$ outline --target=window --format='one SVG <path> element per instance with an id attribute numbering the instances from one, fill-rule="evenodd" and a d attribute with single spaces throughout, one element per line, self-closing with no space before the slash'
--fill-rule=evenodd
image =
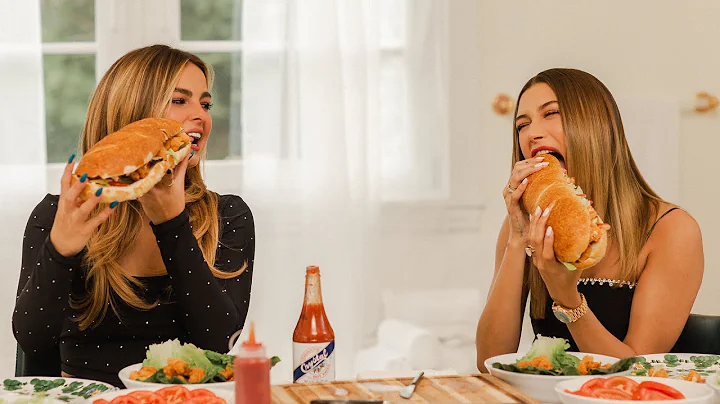
<path id="1" fill-rule="evenodd" d="M 69 155 L 76 150 L 79 136 L 84 120 L 89 99 L 96 83 L 95 67 L 97 46 L 95 42 L 95 7 L 94 0 L 41 0 L 41 6 L 44 76 L 47 153 L 47 162 L 52 163 L 66 161 Z"/>
<path id="2" fill-rule="evenodd" d="M 180 0 L 180 48 L 195 53 L 215 69 L 215 82 L 213 88 L 213 126 L 212 135 L 208 142 L 208 158 L 214 160 L 230 158 L 239 158 L 242 154 L 241 136 L 242 132 L 241 113 L 241 82 L 240 73 L 242 69 L 241 40 L 242 0 L 216 0 L 210 1 Z"/>
<path id="3" fill-rule="evenodd" d="M 232 160 L 242 158 L 244 142 L 251 145 L 254 153 L 282 158 L 294 157 L 299 139 L 281 138 L 287 135 L 280 127 L 281 117 L 263 122 L 269 127 L 247 127 L 242 116 L 266 113 L 264 102 L 276 103 L 284 91 L 277 87 L 281 82 L 284 55 L 285 27 L 281 27 L 287 12 L 287 0 L 163 0 L 141 1 L 73 0 L 41 0 L 47 147 L 47 162 L 62 163 L 76 150 L 89 99 L 99 77 L 116 59 L 131 49 L 150 43 L 171 43 L 198 55 L 215 68 L 213 123 L 213 135 L 209 140 L 207 151 L 209 160 Z M 421 147 L 408 121 L 411 107 L 408 103 L 408 69 L 405 61 L 408 0 L 381 0 L 379 25 L 381 46 L 379 88 L 381 102 L 379 106 L 380 156 L 378 162 L 383 184 L 382 192 L 391 199 L 418 196 L 405 188 L 417 183 L 432 182 L 437 175 L 419 170 L 419 160 L 428 161 Z M 243 79 L 240 75 L 244 71 L 251 71 L 253 76 L 252 86 L 260 86 L 267 99 L 242 106 Z M 242 16 L 250 29 L 257 37 L 243 38 Z M 258 4 L 262 9 L 261 15 L 243 15 L 258 10 Z M 253 7 L 242 7 L 248 1 L 254 1 Z"/>
<path id="4" fill-rule="evenodd" d="M 183 0 L 164 0 L 134 4 L 118 2 L 108 3 L 101 0 L 41 0 L 47 148 L 47 162 L 52 163 L 62 162 L 76 150 L 90 97 L 99 76 L 110 63 L 136 45 L 120 42 L 117 38 L 131 38 L 140 43 L 159 42 L 177 42 L 176 37 L 138 38 L 137 32 L 139 19 L 123 22 L 116 20 L 124 15 L 147 15 L 155 7 L 173 11 L 172 3 L 181 10 L 174 24 L 176 29 L 165 30 L 165 33 L 179 30 L 181 39 L 179 47 L 194 52 L 214 67 L 216 73 L 214 90 L 213 133 L 208 145 L 208 158 L 216 160 L 241 156 L 242 150 L 239 134 L 231 138 L 230 133 L 242 133 L 239 112 L 231 115 L 230 111 L 240 111 L 240 77 L 241 65 L 240 42 L 241 0 L 217 0 L 205 1 Z M 120 31 L 96 36 L 96 21 L 100 18 L 112 18 L 113 24 L 102 24 L 97 28 Z M 99 67 L 98 52 L 104 53 L 106 61 Z M 102 7 L 103 16 L 95 14 L 96 2 Z"/>

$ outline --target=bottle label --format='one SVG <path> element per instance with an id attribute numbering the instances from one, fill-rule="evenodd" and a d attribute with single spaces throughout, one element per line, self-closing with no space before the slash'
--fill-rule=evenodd
<path id="1" fill-rule="evenodd" d="M 335 360 L 334 353 L 335 343 L 334 340 L 327 343 L 293 343 L 293 363 L 294 367 L 293 378 L 293 382 L 298 383 L 327 382 L 326 381 L 335 381 Z"/>

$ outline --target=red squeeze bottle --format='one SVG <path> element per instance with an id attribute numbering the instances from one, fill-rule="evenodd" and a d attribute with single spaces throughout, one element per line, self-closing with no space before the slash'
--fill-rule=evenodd
<path id="1" fill-rule="evenodd" d="M 236 355 L 234 363 L 235 373 L 235 404 L 271 404 L 270 381 L 270 360 L 266 355 L 265 347 L 261 343 L 256 342 L 255 335 L 254 325 L 251 321 L 248 340 L 241 344 L 239 353 Z"/>

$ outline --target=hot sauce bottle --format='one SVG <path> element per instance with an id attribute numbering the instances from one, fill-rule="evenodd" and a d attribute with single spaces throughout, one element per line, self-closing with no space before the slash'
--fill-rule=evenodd
<path id="1" fill-rule="evenodd" d="M 235 404 L 271 404 L 270 381 L 270 374 L 271 362 L 266 353 L 265 348 L 261 343 L 256 342 L 255 335 L 254 325 L 251 321 L 248 340 L 242 343 L 238 354 L 236 355 L 234 363 L 235 381 Z"/>
<path id="2" fill-rule="evenodd" d="M 306 270 L 305 293 L 303 307 L 293 335 L 293 382 L 298 383 L 306 383 L 335 381 L 335 358 L 334 354 L 335 344 L 334 332 L 326 315 L 322 298 L 319 267 L 315 266 L 308 266 Z"/>

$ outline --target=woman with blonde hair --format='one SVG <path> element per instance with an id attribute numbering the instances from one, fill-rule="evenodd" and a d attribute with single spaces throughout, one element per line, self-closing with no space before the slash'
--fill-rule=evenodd
<path id="1" fill-rule="evenodd" d="M 12 324 L 15 337 L 26 356 L 46 359 L 48 367 L 37 372 L 56 376 L 63 375 L 105 381 L 121 386 L 117 373 L 123 367 L 143 361 L 148 345 L 176 338 L 205 349 L 226 353 L 232 336 L 243 327 L 249 305 L 255 242 L 253 217 L 249 208 L 239 196 L 216 194 L 206 188 L 199 167 L 212 127 L 211 104 L 212 69 L 195 55 L 163 45 L 155 45 L 131 51 L 115 62 L 102 78 L 91 99 L 80 142 L 83 153 L 105 136 L 132 122 L 149 117 L 166 117 L 182 123 L 185 132 L 199 135 L 191 154 L 150 191 L 137 200 L 100 206 L 98 199 L 102 190 L 85 202 L 77 198 L 87 183 L 85 178 L 71 185 L 74 155 L 70 157 L 61 180 L 61 195 L 48 195 L 35 208 L 29 219 L 24 237 L 21 272 Z"/>
<path id="2" fill-rule="evenodd" d="M 487 358 L 517 351 L 521 335 L 522 323 L 528 294 L 530 298 L 530 316 L 535 334 L 566 338 L 571 344 L 570 350 L 619 357 L 670 351 L 681 333 L 692 307 L 702 280 L 704 265 L 701 231 L 695 220 L 685 211 L 659 197 L 645 181 L 634 161 L 626 140 L 618 108 L 609 90 L 595 77 L 585 72 L 572 69 L 549 69 L 530 79 L 521 90 L 517 101 L 513 134 L 512 172 L 503 193 L 508 213 L 499 233 L 496 250 L 495 270 L 486 305 L 478 322 L 476 340 L 478 369 L 485 370 L 483 363 Z M 582 188 L 601 218 L 610 225 L 607 253 L 599 263 L 587 269 L 571 271 L 556 259 L 553 249 L 553 230 L 546 225 L 550 207 L 541 212 L 539 207 L 530 212 L 524 211 L 520 202 L 529 175 L 546 167 L 541 150 L 553 153 Z"/>

